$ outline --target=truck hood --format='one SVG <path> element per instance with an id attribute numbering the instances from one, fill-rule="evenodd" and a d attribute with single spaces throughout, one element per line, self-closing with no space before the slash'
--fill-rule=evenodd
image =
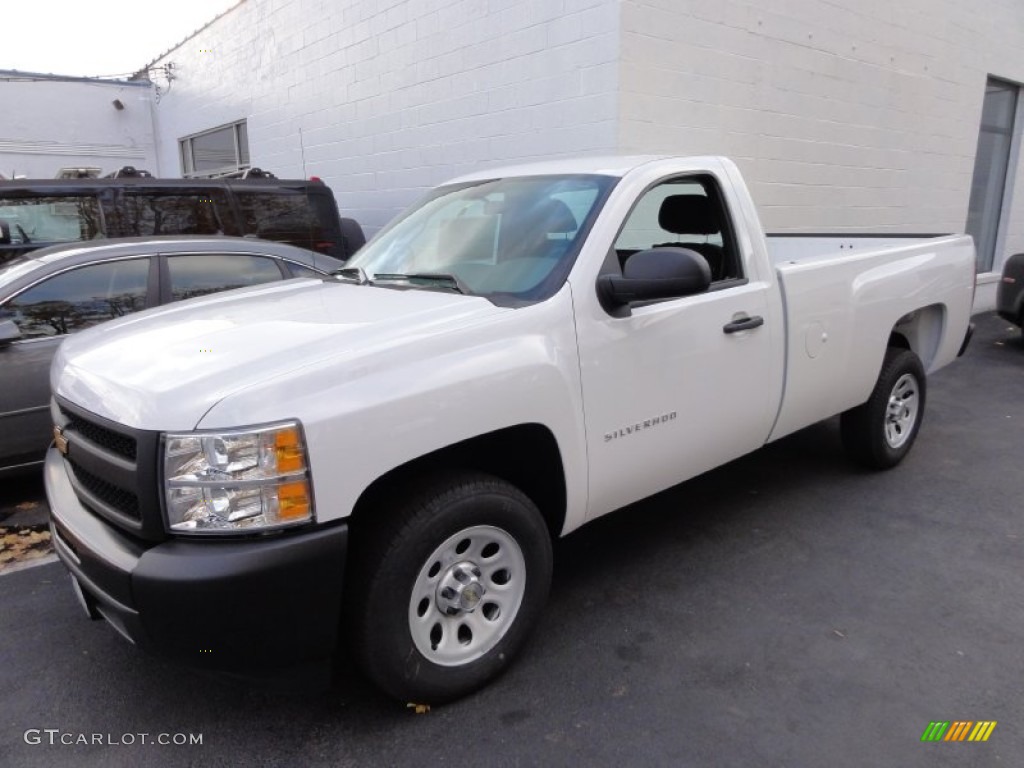
<path id="1" fill-rule="evenodd" d="M 413 348 L 421 341 L 513 310 L 498 308 L 485 299 L 431 290 L 388 288 L 329 281 L 297 280 L 235 291 L 143 312 L 104 324 L 67 339 L 60 347 L 51 370 L 52 391 L 85 409 L 125 425 L 142 429 L 193 429 L 212 406 L 232 393 L 277 376 L 290 374 L 332 358 L 353 359 L 402 346 Z"/>

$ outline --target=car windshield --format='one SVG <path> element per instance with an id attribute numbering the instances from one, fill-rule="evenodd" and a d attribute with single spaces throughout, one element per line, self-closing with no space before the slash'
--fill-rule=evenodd
<path id="1" fill-rule="evenodd" d="M 616 179 L 592 174 L 497 179 L 439 188 L 401 216 L 345 264 L 351 275 L 361 270 L 371 282 L 447 290 L 488 297 L 500 303 L 536 302 L 552 295 L 562 286 L 586 233 Z"/>

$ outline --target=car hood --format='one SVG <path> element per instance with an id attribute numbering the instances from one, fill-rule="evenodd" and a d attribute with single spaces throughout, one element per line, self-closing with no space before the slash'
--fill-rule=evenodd
<path id="1" fill-rule="evenodd" d="M 65 340 L 57 353 L 51 371 L 52 391 L 81 407 L 119 423 L 142 429 L 193 429 L 212 406 L 230 394 L 275 377 L 290 374 L 333 358 L 352 359 L 401 346 L 413 348 L 422 340 L 513 310 L 499 308 L 485 299 L 432 290 L 387 288 L 330 281 L 294 280 L 257 288 L 232 291 L 144 312 L 103 324 Z"/>

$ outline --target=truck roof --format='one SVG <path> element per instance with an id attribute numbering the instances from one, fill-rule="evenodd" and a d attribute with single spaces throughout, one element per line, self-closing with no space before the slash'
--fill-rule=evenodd
<path id="1" fill-rule="evenodd" d="M 453 179 L 450 183 L 458 183 L 508 177 L 561 174 L 595 174 L 609 176 L 622 177 L 637 167 L 651 162 L 666 159 L 667 155 L 625 155 L 621 156 L 599 156 L 576 158 L 558 159 L 494 168 L 467 174 Z"/>

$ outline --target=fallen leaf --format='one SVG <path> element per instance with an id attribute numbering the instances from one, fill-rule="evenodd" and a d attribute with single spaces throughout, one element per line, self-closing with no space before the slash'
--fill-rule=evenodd
<path id="1" fill-rule="evenodd" d="M 0 571 L 4 570 L 6 566 L 45 556 L 52 552 L 49 530 L 44 526 L 21 528 L 15 531 L 8 529 L 0 529 Z"/>

